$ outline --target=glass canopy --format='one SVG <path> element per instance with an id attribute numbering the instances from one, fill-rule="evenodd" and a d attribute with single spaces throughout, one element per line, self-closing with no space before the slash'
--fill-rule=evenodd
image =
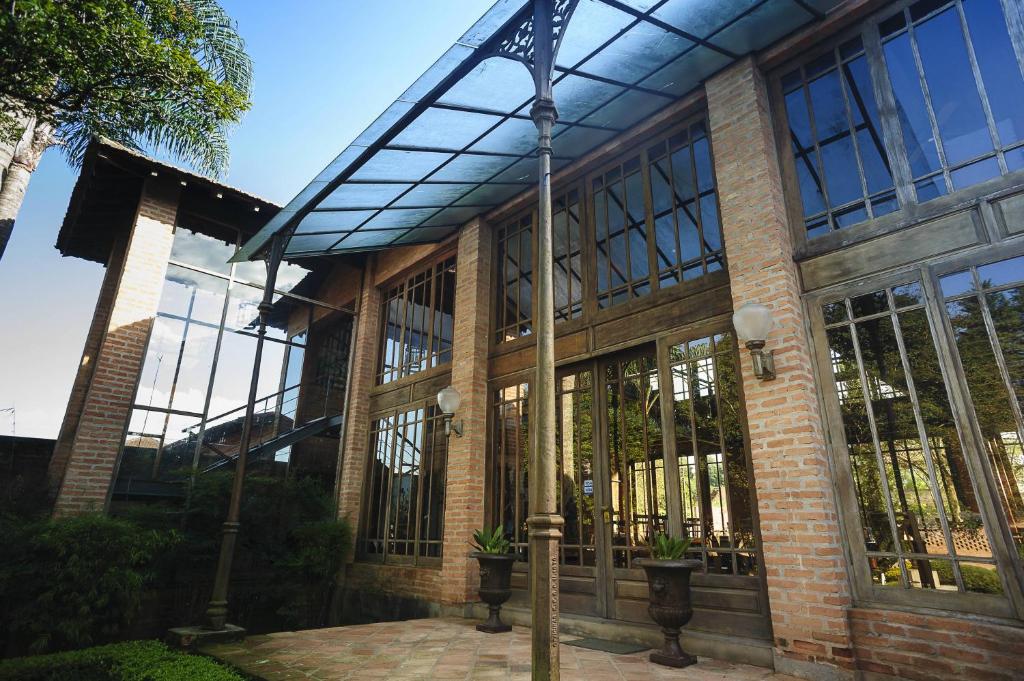
<path id="1" fill-rule="evenodd" d="M 235 260 L 257 258 L 275 232 L 287 235 L 285 257 L 356 252 L 443 240 L 472 218 L 498 206 L 537 183 L 536 130 L 529 115 L 534 89 L 530 72 L 516 57 L 523 26 L 532 15 L 532 3 L 522 0 L 500 0 L 277 215 L 241 249 Z M 580 0 L 561 32 L 554 76 L 554 96 L 559 118 L 554 130 L 552 169 L 559 169 L 695 89 L 702 81 L 742 56 L 769 45 L 802 25 L 821 17 L 840 0 Z M 570 3 L 559 0 L 556 12 Z"/>

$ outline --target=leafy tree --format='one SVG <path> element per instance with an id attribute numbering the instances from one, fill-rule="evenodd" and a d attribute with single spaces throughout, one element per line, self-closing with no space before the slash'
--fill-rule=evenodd
<path id="1" fill-rule="evenodd" d="M 104 137 L 137 150 L 144 146 L 165 150 L 209 175 L 221 175 L 228 165 L 227 131 L 249 107 L 253 68 L 234 23 L 214 0 L 10 0 L 0 13 L 0 258 L 6 246 L 31 176 L 46 148 L 57 145 L 72 164 L 79 164 L 92 137 Z"/>

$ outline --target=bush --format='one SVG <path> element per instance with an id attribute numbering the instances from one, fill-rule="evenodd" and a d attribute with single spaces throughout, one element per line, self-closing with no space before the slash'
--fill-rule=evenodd
<path id="1" fill-rule="evenodd" d="M 8 649 L 27 649 L 34 652 L 75 648 L 115 640 L 138 613 L 143 589 L 152 578 L 156 558 L 180 539 L 176 532 L 143 529 L 129 522 L 100 515 L 85 516 L 28 522 L 7 518 L 0 520 L 0 542 L 6 553 L 0 567 L 0 609 L 5 613 L 0 630 L 8 640 Z"/>
<path id="2" fill-rule="evenodd" d="M 76 651 L 0 661 L 0 681 L 194 681 L 244 681 L 244 677 L 208 658 L 173 651 L 155 640 L 113 644 Z"/>
<path id="3" fill-rule="evenodd" d="M 960 568 L 966 591 L 976 593 L 1003 594 L 1001 581 L 996 571 L 976 566 L 961 564 Z M 931 561 L 931 567 L 940 584 L 951 586 L 956 584 L 951 564 L 947 561 Z M 900 571 L 897 563 L 885 571 L 887 586 L 900 586 Z M 907 566 L 910 570 L 914 564 L 907 562 Z"/>

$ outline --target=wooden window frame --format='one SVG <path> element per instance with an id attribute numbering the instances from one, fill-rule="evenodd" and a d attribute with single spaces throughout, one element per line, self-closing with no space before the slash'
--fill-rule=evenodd
<path id="1" fill-rule="evenodd" d="M 918 201 L 901 127 L 896 117 L 896 102 L 882 52 L 882 42 L 878 27 L 880 23 L 903 11 L 918 0 L 900 0 L 840 31 L 772 70 L 768 77 L 769 101 L 773 114 L 775 146 L 781 170 L 785 205 L 794 243 L 795 259 L 800 260 L 829 252 L 902 229 L 975 199 L 1024 184 L 1024 170 L 1006 172 L 1002 158 L 1004 149 L 1017 148 L 1022 144 L 995 147 L 992 156 L 999 158 L 1001 175 L 955 191 L 947 178 L 951 168 L 944 163 L 938 175 L 946 180 L 947 194 L 922 202 Z M 890 165 L 899 208 L 891 213 L 809 239 L 805 230 L 802 202 L 793 153 L 789 143 L 789 125 L 781 81 L 783 76 L 856 37 L 862 39 L 880 119 L 882 136 Z M 1014 0 L 999 0 L 1019 65 L 1024 73 L 1024 21 Z M 981 96 L 989 132 L 994 135 L 988 100 Z M 978 75 L 972 44 L 968 42 L 968 49 L 976 79 Z M 955 165 L 953 169 L 969 165 L 978 158 Z M 826 207 L 826 215 L 830 216 L 834 208 Z M 949 0 L 957 3 L 956 12 L 962 0 Z"/>
<path id="2" fill-rule="evenodd" d="M 943 307 L 944 300 L 938 282 L 940 276 L 972 266 L 1024 255 L 1024 239 L 1006 243 L 992 244 L 968 253 L 936 258 L 881 275 L 875 274 L 808 294 L 804 299 L 812 340 L 812 360 L 820 388 L 819 397 L 835 479 L 833 485 L 839 506 L 845 549 L 851 564 L 853 592 L 856 602 L 919 609 L 924 608 L 1009 618 L 1024 619 L 1024 568 L 1010 537 L 1006 519 L 995 500 L 992 472 L 982 448 L 971 401 L 950 326 Z M 965 460 L 975 482 L 975 491 L 1004 588 L 1004 595 L 879 586 L 873 583 L 870 575 L 854 479 L 848 453 L 838 394 L 834 379 L 822 308 L 824 304 L 910 282 L 920 281 L 937 363 L 943 375 L 951 412 L 962 442 Z"/>

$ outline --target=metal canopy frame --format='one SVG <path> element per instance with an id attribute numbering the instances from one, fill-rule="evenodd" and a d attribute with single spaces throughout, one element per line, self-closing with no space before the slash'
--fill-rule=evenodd
<path id="1" fill-rule="evenodd" d="M 485 74 L 487 91 L 465 79 L 491 59 L 519 61 L 533 72 L 533 2 L 500 0 L 364 132 L 237 253 L 235 260 L 263 258 L 273 234 L 284 236 L 286 258 L 378 250 L 394 246 L 442 241 L 475 216 L 497 207 L 536 184 L 532 160 L 538 152 L 529 110 L 535 101 L 525 80 L 501 79 L 507 68 L 495 63 L 498 74 Z M 550 84 L 557 99 L 560 86 L 575 89 L 577 113 L 553 126 L 553 146 L 561 152 L 551 158 L 556 171 L 686 94 L 719 69 L 811 21 L 820 19 L 839 0 L 552 0 L 553 56 L 565 44 L 569 57 L 554 62 Z M 474 125 L 461 144 L 434 144 L 417 138 L 415 124 L 444 136 L 443 125 L 431 126 L 427 117 L 464 114 Z M 523 90 L 524 98 L 506 107 L 459 101 L 451 95 L 461 84 L 486 102 L 488 93 L 508 100 L 508 90 Z M 392 177 L 371 165 L 373 161 L 391 165 Z M 407 170 L 409 160 L 421 161 L 422 173 Z M 505 143 L 494 149 L 493 140 L 501 135 Z"/>

